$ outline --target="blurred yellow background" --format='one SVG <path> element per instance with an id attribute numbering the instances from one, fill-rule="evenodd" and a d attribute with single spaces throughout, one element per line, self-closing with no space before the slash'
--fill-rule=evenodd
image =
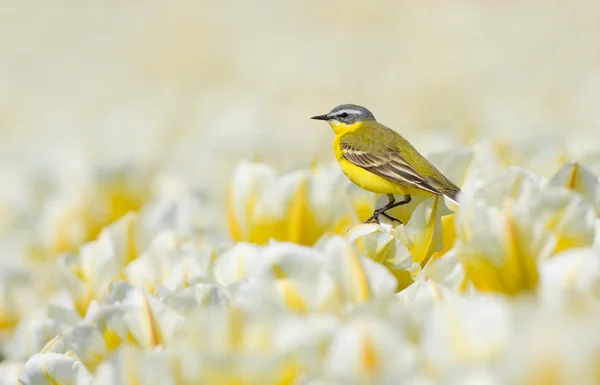
<path id="1" fill-rule="evenodd" d="M 557 2 L 537 1 L 327 1 L 138 1 L 56 2 L 26 0 L 15 2 L 4 1 L 0 15 L 0 156 L 3 169 L 30 163 L 59 168 L 79 163 L 106 164 L 143 163 L 183 175 L 199 184 L 219 204 L 234 164 L 243 157 L 275 162 L 282 170 L 309 165 L 314 159 L 331 160 L 332 134 L 327 126 L 307 119 L 342 103 L 360 103 L 373 111 L 378 120 L 406 135 L 424 154 L 491 138 L 499 142 L 541 143 L 532 153 L 547 145 L 565 147 L 568 159 L 577 155 L 597 170 L 592 158 L 600 132 L 600 4 L 595 1 Z M 553 163 L 548 170 L 535 170 L 546 174 L 558 168 Z"/>

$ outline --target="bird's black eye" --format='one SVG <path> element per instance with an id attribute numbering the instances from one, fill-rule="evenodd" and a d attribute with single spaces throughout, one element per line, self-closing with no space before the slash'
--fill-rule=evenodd
<path id="1" fill-rule="evenodd" d="M 339 116 L 344 119 L 348 117 L 348 113 L 344 112 L 339 115 Z"/>

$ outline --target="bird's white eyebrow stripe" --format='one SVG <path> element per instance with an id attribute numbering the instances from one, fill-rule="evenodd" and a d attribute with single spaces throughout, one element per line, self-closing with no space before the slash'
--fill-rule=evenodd
<path id="1" fill-rule="evenodd" d="M 338 115 L 342 113 L 356 114 L 360 114 L 361 112 L 362 111 L 351 109 L 344 109 L 346 110 L 341 110 L 336 112 L 335 115 Z"/>

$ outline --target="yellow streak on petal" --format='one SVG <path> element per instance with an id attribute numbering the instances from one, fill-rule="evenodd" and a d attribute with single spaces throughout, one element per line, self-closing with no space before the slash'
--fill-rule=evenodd
<path id="1" fill-rule="evenodd" d="M 393 238 L 391 238 L 373 255 L 369 256 L 377 262 L 381 263 L 385 263 L 386 261 L 386 257 L 387 257 L 391 247 L 394 246 L 395 248 L 395 243 Z"/>
<path id="2" fill-rule="evenodd" d="M 239 256 L 236 261 L 235 280 L 236 281 L 242 280 L 246 276 L 245 259 L 245 253 Z"/>
<path id="3" fill-rule="evenodd" d="M 576 234 L 569 236 L 561 234 L 557 238 L 554 254 L 558 253 L 562 251 L 574 248 L 580 247 L 591 246 L 592 240 L 588 240 L 588 238 L 585 234 L 581 235 L 582 234 Z"/>
<path id="4" fill-rule="evenodd" d="M 568 162 L 569 160 L 569 158 L 567 153 L 564 149 L 560 149 L 562 150 L 559 150 L 557 155 L 556 158 L 556 166 L 557 168 L 562 166 Z"/>
<path id="5" fill-rule="evenodd" d="M 56 226 L 56 237 L 50 251 L 51 255 L 56 255 L 61 253 L 72 249 L 72 245 L 70 243 L 68 233 L 68 228 L 70 223 L 76 219 L 72 218 L 78 214 L 74 214 L 69 213 L 62 216 L 61 217 Z"/>
<path id="6" fill-rule="evenodd" d="M 507 294 L 515 295 L 523 291 L 531 290 L 537 287 L 538 279 L 538 274 L 535 256 L 528 255 L 527 251 L 522 249 L 522 245 L 530 240 L 521 239 L 517 226 L 512 215 L 510 200 L 505 200 L 504 213 L 508 246 L 508 254 L 505 267 L 508 271 L 504 272 L 511 279 Z"/>
<path id="7" fill-rule="evenodd" d="M 52 385 L 59 385 L 50 375 L 50 374 L 47 368 L 46 362 L 44 359 L 43 369 L 46 380 Z"/>
<path id="8" fill-rule="evenodd" d="M 226 209 L 227 221 L 230 233 L 232 238 L 236 241 L 243 241 L 244 237 L 243 232 L 239 223 L 237 220 L 237 216 L 235 210 L 233 184 L 231 184 L 228 189 L 226 201 Z"/>
<path id="9" fill-rule="evenodd" d="M 551 231 L 557 235 L 556 244 L 554 252 L 555 254 L 561 251 L 573 248 L 591 246 L 592 240 L 585 234 L 578 233 L 576 234 L 566 234 L 560 231 L 559 226 L 560 219 L 564 214 L 565 209 L 563 208 L 553 214 L 546 222 L 546 227 Z"/>
<path id="10" fill-rule="evenodd" d="M 298 375 L 301 371 L 300 365 L 293 359 L 286 362 L 283 366 L 279 381 L 277 381 L 277 385 L 291 385 L 295 383 L 298 377 Z"/>
<path id="11" fill-rule="evenodd" d="M 458 235 L 460 239 L 463 243 L 468 243 L 471 241 L 472 235 L 468 227 L 465 223 L 461 223 L 463 224 L 460 224 L 460 231 Z"/>
<path id="12" fill-rule="evenodd" d="M 481 291 L 488 292 L 488 291 L 508 293 L 510 290 L 505 284 L 502 278 L 502 274 L 508 274 L 502 268 L 494 264 L 490 261 L 488 256 L 482 253 L 472 253 L 463 263 L 466 275 L 477 289 Z M 466 289 L 466 282 L 464 282 L 465 291 Z"/>
<path id="13" fill-rule="evenodd" d="M 105 343 L 109 351 L 113 351 L 114 350 L 120 346 L 122 342 L 122 338 L 116 332 L 112 330 L 107 328 L 106 330 L 105 328 L 104 335 Z"/>
<path id="14" fill-rule="evenodd" d="M 410 250 L 412 256 L 415 262 L 420 262 L 422 267 L 428 262 L 432 254 L 431 250 L 435 228 L 436 219 L 438 208 L 439 196 L 435 196 L 430 217 L 428 219 L 427 225 L 427 229 L 425 235 L 422 239 L 422 242 L 419 242 L 416 235 L 413 239 L 413 245 Z"/>
<path id="15" fill-rule="evenodd" d="M 218 255 L 216 252 L 215 248 L 216 247 L 212 246 L 209 258 L 211 263 L 211 265 L 215 263 L 217 259 Z"/>
<path id="16" fill-rule="evenodd" d="M 330 229 L 332 233 L 343 235 L 344 234 L 349 230 L 351 226 L 352 220 L 349 216 L 346 216 L 342 218 L 335 224 Z M 323 233 L 325 232 L 327 231 L 323 231 Z"/>
<path id="17" fill-rule="evenodd" d="M 511 201 L 506 199 L 503 211 L 506 248 L 506 254 L 502 256 L 502 262 L 498 264 L 491 260 L 489 256 L 479 252 L 475 252 L 462 260 L 466 274 L 476 288 L 482 291 L 489 291 L 498 292 L 510 295 L 517 295 L 522 292 L 535 289 L 538 283 L 538 276 L 536 256 L 530 255 L 530 251 L 523 246 L 532 240 L 526 239 L 520 232 L 511 211 Z"/>
<path id="18" fill-rule="evenodd" d="M 132 331 L 127 331 L 127 335 L 126 338 L 127 342 L 135 346 L 141 347 L 139 346 L 141 346 L 139 342 L 131 332 Z"/>
<path id="19" fill-rule="evenodd" d="M 455 214 L 451 214 L 442 217 L 442 232 L 443 246 L 442 250 L 434 253 L 432 257 L 434 260 L 442 256 L 446 253 L 453 247 L 457 237 L 455 226 Z"/>
<path id="20" fill-rule="evenodd" d="M 228 324 L 229 328 L 228 339 L 228 344 L 231 350 L 239 350 L 243 348 L 244 334 L 245 315 L 243 311 L 237 308 L 232 308 L 229 313 L 229 320 Z"/>
<path id="21" fill-rule="evenodd" d="M 125 376 L 127 385 L 140 385 L 138 373 L 136 369 L 136 365 L 131 357 L 133 353 L 129 350 L 125 350 L 125 356 L 126 356 L 124 360 L 125 364 L 125 370 L 126 374 Z"/>
<path id="22" fill-rule="evenodd" d="M 459 292 L 462 293 L 466 293 L 468 287 L 469 279 L 468 275 L 466 273 L 462 280 L 458 289 Z"/>
<path id="23" fill-rule="evenodd" d="M 280 241 L 286 241 L 286 227 L 285 218 L 278 218 L 263 216 L 255 219 L 250 228 L 250 232 L 248 237 L 248 241 L 257 244 L 263 245 L 268 243 L 272 239 Z"/>
<path id="24" fill-rule="evenodd" d="M 404 270 L 396 270 L 391 265 L 385 264 L 386 268 L 395 276 L 397 281 L 396 292 L 400 292 L 405 289 L 409 286 L 415 282 L 410 271 Z"/>
<path id="25" fill-rule="evenodd" d="M 236 191 L 233 183 L 229 186 L 226 203 L 228 225 L 232 238 L 236 241 L 247 241 L 259 244 L 266 244 L 269 240 L 269 234 L 263 235 L 263 230 L 256 228 L 260 225 L 254 224 L 255 219 L 254 214 L 259 197 L 255 187 L 249 187 L 249 191 L 243 192 Z M 248 194 L 245 199 L 243 212 L 236 212 L 236 203 L 234 198 L 236 193 Z M 240 215 L 244 219 L 240 222 Z M 242 227 L 242 221 L 245 225 Z"/>
<path id="26" fill-rule="evenodd" d="M 304 314 L 308 314 L 308 308 L 306 304 L 293 285 L 289 280 L 280 280 L 278 283 L 281 288 L 286 304 L 290 309 L 298 312 Z"/>
<path id="27" fill-rule="evenodd" d="M 575 282 L 577 278 L 577 274 L 581 268 L 582 263 L 585 261 L 581 260 L 569 267 L 568 269 L 565 273 L 562 279 L 562 283 L 564 288 L 571 288 Z"/>
<path id="28" fill-rule="evenodd" d="M 370 374 L 378 372 L 379 368 L 379 363 L 380 359 L 371 339 L 369 335 L 364 335 L 361 342 L 361 366 L 364 372 Z"/>
<path id="29" fill-rule="evenodd" d="M 510 147 L 506 140 L 498 140 L 495 144 L 495 149 L 499 159 L 504 162 L 505 165 L 508 166 L 514 163 L 513 158 L 510 153 Z"/>
<path id="30" fill-rule="evenodd" d="M 314 215 L 312 214 L 308 196 L 308 182 L 307 178 L 303 178 L 291 201 L 288 213 L 287 229 L 286 234 L 286 240 L 294 243 L 311 246 L 324 234 L 325 229 L 317 223 Z"/>
<path id="31" fill-rule="evenodd" d="M 287 279 L 285 274 L 280 267 L 275 265 L 273 267 L 273 271 L 275 275 L 278 279 L 278 285 L 281 289 L 285 303 L 290 309 L 298 312 L 304 314 L 308 314 L 308 307 L 304 301 L 302 297 L 296 289 L 291 281 Z"/>
<path id="32" fill-rule="evenodd" d="M 81 316 L 85 316 L 87 312 L 87 310 L 92 299 L 91 296 L 89 285 L 87 281 L 83 281 L 86 287 L 84 296 L 75 299 L 75 303 L 74 304 L 76 309 Z"/>
<path id="33" fill-rule="evenodd" d="M 17 325 L 19 323 L 20 317 L 18 314 L 0 309 L 0 332 L 7 331 L 12 331 Z"/>
<path id="34" fill-rule="evenodd" d="M 272 270 L 274 274 L 277 279 L 284 279 L 286 278 L 286 274 L 283 271 L 280 266 L 276 265 L 273 265 Z"/>
<path id="35" fill-rule="evenodd" d="M 135 235 L 135 223 L 134 216 L 128 219 L 126 231 L 127 231 L 127 255 L 126 262 L 127 264 L 132 261 L 136 259 L 138 255 L 137 250 Z"/>
<path id="36" fill-rule="evenodd" d="M 567 187 L 568 188 L 572 190 L 577 190 L 578 185 L 579 169 L 579 165 L 576 161 L 572 167 L 571 171 L 568 178 Z"/>
<path id="37" fill-rule="evenodd" d="M 433 293 L 434 298 L 439 301 L 443 301 L 444 300 L 444 296 L 438 285 L 433 281 L 430 279 L 426 279 L 427 283 L 429 287 Z"/>
<path id="38" fill-rule="evenodd" d="M 82 213 L 83 220 L 89 226 L 88 233 L 89 233 L 88 240 L 92 240 L 96 239 L 105 226 L 118 220 L 130 212 L 138 212 L 146 199 L 147 192 L 135 191 L 130 187 L 126 185 L 126 181 L 121 178 L 107 183 L 99 187 L 100 204 L 108 210 L 107 215 L 99 220 L 91 217 L 88 213 L 89 209 Z"/>
<path id="39" fill-rule="evenodd" d="M 132 211 L 139 211 L 142 205 L 144 198 L 144 194 L 132 191 L 125 184 L 123 180 L 110 186 L 107 193 L 108 197 L 109 215 L 107 223 L 111 223 L 117 220 Z"/>
<path id="40" fill-rule="evenodd" d="M 371 290 L 370 285 L 363 267 L 361 262 L 359 256 L 355 254 L 353 250 L 349 246 L 347 252 L 349 256 L 350 260 L 350 265 L 353 272 L 354 280 L 353 280 L 356 284 L 353 286 L 354 288 L 355 299 L 362 302 L 367 301 L 371 296 Z"/>
<path id="41" fill-rule="evenodd" d="M 58 335 L 51 339 L 42 350 L 41 353 L 46 353 L 50 351 L 51 351 L 52 348 L 59 339 L 60 337 L 60 335 Z"/>
<path id="42" fill-rule="evenodd" d="M 146 314 L 147 325 L 149 332 L 149 343 L 151 347 L 157 346 L 160 342 L 160 332 L 157 326 L 147 296 L 143 295 L 144 310 Z"/>
<path id="43" fill-rule="evenodd" d="M 374 205 L 374 199 L 370 196 L 362 195 L 360 196 L 351 198 L 351 203 L 357 215 L 360 222 L 363 222 L 371 216 L 375 208 Z"/>

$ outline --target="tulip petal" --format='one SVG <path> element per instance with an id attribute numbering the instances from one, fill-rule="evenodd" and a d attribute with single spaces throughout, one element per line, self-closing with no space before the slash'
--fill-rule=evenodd
<path id="1" fill-rule="evenodd" d="M 42 353 L 34 355 L 27 361 L 19 377 L 19 381 L 24 385 L 84 385 L 91 384 L 92 380 L 92 376 L 80 362 L 68 355 L 59 354 L 51 353 Z"/>

